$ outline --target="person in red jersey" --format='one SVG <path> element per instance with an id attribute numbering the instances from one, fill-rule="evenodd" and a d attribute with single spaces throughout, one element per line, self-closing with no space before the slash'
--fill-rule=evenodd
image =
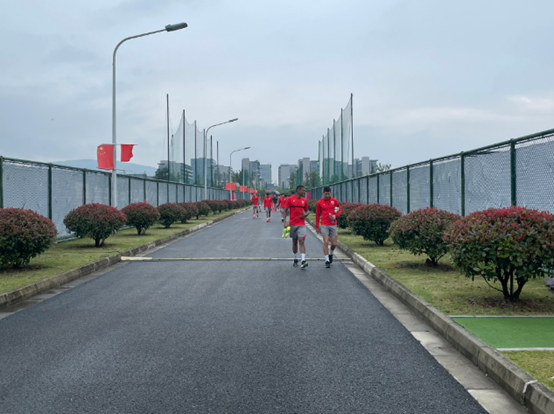
<path id="1" fill-rule="evenodd" d="M 286 212 L 285 203 L 287 198 L 285 194 L 281 194 L 278 200 L 277 206 L 280 210 L 281 216 L 282 217 L 281 221 L 284 222 L 286 219 Z"/>
<path id="2" fill-rule="evenodd" d="M 268 222 L 270 221 L 271 211 L 271 210 L 273 206 L 273 201 L 272 197 L 268 194 L 267 193 L 263 200 L 264 202 L 264 209 L 266 213 L 266 221 Z"/>
<path id="3" fill-rule="evenodd" d="M 285 209 L 289 216 L 290 236 L 292 239 L 292 248 L 294 255 L 294 259 L 293 266 L 298 266 L 298 258 L 297 254 L 298 250 L 298 244 L 300 245 L 301 261 L 301 268 L 304 269 L 309 265 L 305 259 L 305 239 L 307 234 L 305 222 L 305 218 L 309 215 L 307 199 L 304 198 L 305 192 L 304 186 L 300 185 L 296 189 L 296 193 L 286 199 L 285 205 Z M 287 228 L 287 222 L 284 220 L 284 227 Z"/>
<path id="4" fill-rule="evenodd" d="M 323 248 L 325 259 L 325 267 L 329 269 L 333 259 L 333 253 L 336 247 L 338 235 L 337 233 L 336 218 L 342 211 L 338 202 L 335 198 L 331 197 L 331 189 L 329 186 L 325 186 L 323 190 L 323 198 L 317 202 L 316 209 L 316 215 L 315 224 L 317 233 L 323 235 Z M 331 249 L 329 253 L 329 239 L 331 242 Z"/>
<path id="5" fill-rule="evenodd" d="M 258 215 L 258 208 L 259 198 L 257 195 L 253 195 L 251 199 L 253 207 L 253 218 L 255 219 Z"/>

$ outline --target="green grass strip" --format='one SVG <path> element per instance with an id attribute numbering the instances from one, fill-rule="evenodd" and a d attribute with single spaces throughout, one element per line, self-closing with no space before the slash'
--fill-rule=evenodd
<path id="1" fill-rule="evenodd" d="M 474 335 L 489 345 L 495 348 L 554 348 L 554 318 L 486 318 L 452 318 L 458 323 Z"/>
<path id="2" fill-rule="evenodd" d="M 554 391 L 554 351 L 504 351 L 502 353 L 516 364 L 527 371 L 538 380 Z"/>

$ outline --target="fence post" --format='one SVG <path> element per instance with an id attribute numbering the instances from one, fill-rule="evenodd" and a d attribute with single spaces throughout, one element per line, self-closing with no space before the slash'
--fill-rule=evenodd
<path id="1" fill-rule="evenodd" d="M 358 190 L 358 198 L 357 202 L 360 203 L 360 197 L 361 199 L 360 192 L 360 185 L 361 187 L 360 181 L 360 177 L 357 178 Z"/>
<path id="2" fill-rule="evenodd" d="M 390 207 L 393 207 L 393 172 L 391 171 L 389 171 L 390 187 L 390 201 L 389 203 Z"/>
<path id="3" fill-rule="evenodd" d="M 3 185 L 3 165 L 4 157 L 0 156 L 0 208 L 4 208 Z"/>
<path id="4" fill-rule="evenodd" d="M 370 175 L 368 175 L 367 178 L 366 183 L 367 181 L 366 187 L 367 185 L 366 198 L 366 204 L 369 204 L 369 181 Z"/>
<path id="5" fill-rule="evenodd" d="M 86 204 L 86 169 L 83 169 L 83 205 Z"/>
<path id="6" fill-rule="evenodd" d="M 169 180 L 167 183 L 167 201 L 169 204 L 170 200 L 170 196 L 169 185 Z"/>
<path id="7" fill-rule="evenodd" d="M 112 203 L 112 183 L 111 185 L 112 180 L 111 180 L 109 175 L 107 175 L 108 179 L 108 192 L 109 204 L 111 207 Z"/>
<path id="8" fill-rule="evenodd" d="M 376 203 L 380 204 L 380 177 L 381 173 L 377 174 L 377 198 Z"/>
<path id="9" fill-rule="evenodd" d="M 132 199 L 131 194 L 132 193 L 131 188 L 131 179 L 129 176 L 128 181 L 129 192 L 128 197 L 128 204 L 131 204 Z"/>
<path id="10" fill-rule="evenodd" d="M 464 217 L 465 215 L 465 155 L 463 151 L 462 151 L 460 155 L 461 155 L 461 216 Z"/>
<path id="11" fill-rule="evenodd" d="M 50 162 L 49 166 L 48 175 L 48 217 L 51 221 L 53 217 L 53 211 L 52 206 L 53 202 L 52 185 L 52 180 L 53 176 L 52 169 L 52 165 Z"/>
<path id="12" fill-rule="evenodd" d="M 410 168 L 411 167 L 407 166 L 407 206 L 407 213 L 410 213 Z"/>
<path id="13" fill-rule="evenodd" d="M 433 208 L 433 160 L 430 160 L 430 207 Z"/>
<path id="14" fill-rule="evenodd" d="M 157 188 L 157 206 L 159 206 L 160 205 L 159 200 L 159 183 L 158 181 L 156 182 Z"/>
<path id="15" fill-rule="evenodd" d="M 143 179 L 143 199 L 146 203 L 147 198 L 147 194 L 146 183 L 147 183 L 146 179 Z"/>
<path id="16" fill-rule="evenodd" d="M 517 206 L 517 187 L 516 189 L 517 181 L 516 156 L 516 151 L 514 139 L 510 140 L 511 163 L 511 202 L 512 206 Z"/>

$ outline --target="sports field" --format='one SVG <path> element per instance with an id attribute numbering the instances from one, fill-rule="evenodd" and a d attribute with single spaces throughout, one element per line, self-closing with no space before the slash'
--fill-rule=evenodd
<path id="1" fill-rule="evenodd" d="M 550 317 L 483 317 L 453 317 L 452 319 L 489 345 L 495 348 L 554 348 L 554 318 Z"/>

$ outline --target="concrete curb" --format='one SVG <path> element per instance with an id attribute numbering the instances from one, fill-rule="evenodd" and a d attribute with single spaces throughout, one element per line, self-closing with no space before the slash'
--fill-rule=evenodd
<path id="1" fill-rule="evenodd" d="M 171 235 L 136 247 L 120 253 L 99 260 L 79 267 L 75 269 L 33 283 L 6 293 L 0 294 L 0 309 L 16 304 L 37 295 L 98 271 L 105 269 L 121 261 L 121 256 L 135 256 L 153 249 L 161 245 L 173 242 L 187 235 L 195 232 L 215 223 L 246 211 L 244 208 L 233 212 L 228 215 L 217 218 Z"/>
<path id="2" fill-rule="evenodd" d="M 450 344 L 507 392 L 519 403 L 525 407 L 533 414 L 554 414 L 554 392 L 533 377 L 506 357 L 473 335 L 423 299 L 409 290 L 403 285 L 368 261 L 347 245 L 339 240 L 337 246 L 359 267 L 367 274 L 383 286 L 422 320 L 447 340 Z M 306 220 L 313 225 L 311 220 Z"/>

